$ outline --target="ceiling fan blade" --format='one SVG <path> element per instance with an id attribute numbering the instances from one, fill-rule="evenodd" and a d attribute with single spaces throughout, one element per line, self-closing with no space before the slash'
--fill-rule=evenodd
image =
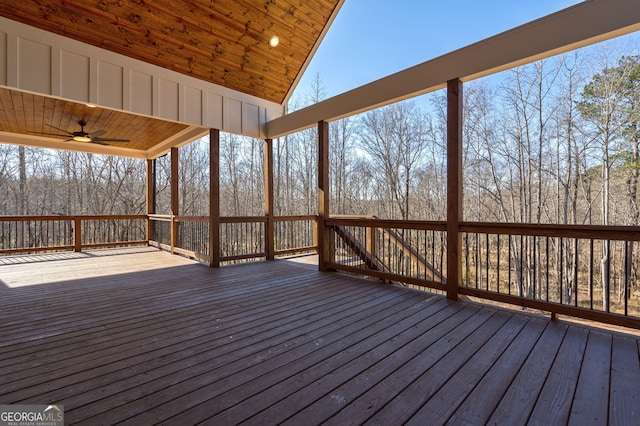
<path id="1" fill-rule="evenodd" d="M 92 138 L 92 141 L 97 142 L 130 142 L 130 140 L 128 139 L 123 139 L 105 138 Z"/>
<path id="2" fill-rule="evenodd" d="M 91 143 L 92 143 L 104 146 L 108 146 L 108 144 L 103 142 L 102 141 L 102 140 L 97 139 L 99 140 L 92 140 Z"/>
<path id="3" fill-rule="evenodd" d="M 101 136 L 106 133 L 106 130 L 98 130 L 100 131 L 93 132 L 89 134 L 89 137 L 93 139 L 93 138 L 97 138 L 97 137 Z"/>
<path id="4" fill-rule="evenodd" d="M 65 133 L 67 134 L 65 136 L 74 134 L 65 130 L 49 124 L 45 124 L 48 126 L 55 129 Z"/>

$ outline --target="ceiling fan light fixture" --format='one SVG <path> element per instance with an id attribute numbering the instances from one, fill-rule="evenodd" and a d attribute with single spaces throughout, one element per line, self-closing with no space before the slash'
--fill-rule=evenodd
<path id="1" fill-rule="evenodd" d="M 89 137 L 87 136 L 81 136 L 77 135 L 79 136 L 73 136 L 72 140 L 79 142 L 90 142 L 93 140 Z"/>
<path id="2" fill-rule="evenodd" d="M 273 48 L 277 47 L 279 44 L 279 38 L 277 35 L 273 35 L 269 40 L 269 45 Z"/>

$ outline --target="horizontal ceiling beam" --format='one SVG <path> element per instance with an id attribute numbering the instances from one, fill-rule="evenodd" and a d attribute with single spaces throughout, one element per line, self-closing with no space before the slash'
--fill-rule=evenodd
<path id="1" fill-rule="evenodd" d="M 459 78 L 463 81 L 469 81 L 521 65 L 636 31 L 640 29 L 640 0 L 589 0 L 568 8 L 410 68 L 271 121 L 267 123 L 266 130 L 267 138 L 274 138 L 315 126 L 318 121 L 332 121 L 444 88 L 449 80 Z M 450 31 L 456 31 L 455 24 Z"/>

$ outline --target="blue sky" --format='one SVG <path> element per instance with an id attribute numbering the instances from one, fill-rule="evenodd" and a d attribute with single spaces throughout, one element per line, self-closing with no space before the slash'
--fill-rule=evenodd
<path id="1" fill-rule="evenodd" d="M 578 3 L 577 0 L 364 0 L 346 0 L 339 13 L 297 87 L 294 96 L 308 92 L 311 80 L 319 73 L 329 98 L 339 94 L 507 30 Z"/>

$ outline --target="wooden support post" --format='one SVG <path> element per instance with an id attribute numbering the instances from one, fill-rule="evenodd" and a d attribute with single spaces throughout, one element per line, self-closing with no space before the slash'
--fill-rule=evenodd
<path id="1" fill-rule="evenodd" d="M 324 221 L 330 217 L 329 174 L 329 124 L 323 120 L 318 123 L 318 184 L 319 204 L 318 213 L 318 240 L 319 270 L 324 271 L 328 270 L 326 263 L 332 261 L 332 249 L 331 251 L 332 235 L 331 231 L 326 225 Z"/>
<path id="2" fill-rule="evenodd" d="M 178 224 L 175 220 L 175 216 L 179 216 L 179 153 L 178 148 L 172 146 L 171 151 L 171 195 L 171 226 L 170 237 L 171 253 L 174 253 L 174 249 L 178 244 Z"/>
<path id="3" fill-rule="evenodd" d="M 220 267 L 220 172 L 220 131 L 217 129 L 210 129 L 210 184 L 209 207 L 209 256 L 210 260 L 209 267 Z"/>
<path id="4" fill-rule="evenodd" d="M 274 217 L 274 208 L 273 169 L 273 143 L 272 139 L 266 139 L 264 147 L 264 201 L 265 205 L 264 207 L 267 220 L 265 234 L 265 242 L 266 260 L 275 260 L 275 238 L 274 234 L 275 230 Z"/>
<path id="5" fill-rule="evenodd" d="M 81 252 L 82 244 L 82 219 L 78 217 L 74 217 L 74 228 L 73 226 L 74 234 L 74 251 L 77 252 Z"/>
<path id="6" fill-rule="evenodd" d="M 458 300 L 458 287 L 462 276 L 461 235 L 459 229 L 459 224 L 462 219 L 462 137 L 463 89 L 462 82 L 458 79 L 454 79 L 447 82 L 447 277 L 446 290 L 448 299 Z"/>
<path id="7" fill-rule="evenodd" d="M 150 215 L 155 213 L 155 160 L 148 159 L 146 162 L 146 214 Z M 146 237 L 147 243 L 155 238 L 152 231 L 152 222 L 147 215 L 146 228 Z"/>

